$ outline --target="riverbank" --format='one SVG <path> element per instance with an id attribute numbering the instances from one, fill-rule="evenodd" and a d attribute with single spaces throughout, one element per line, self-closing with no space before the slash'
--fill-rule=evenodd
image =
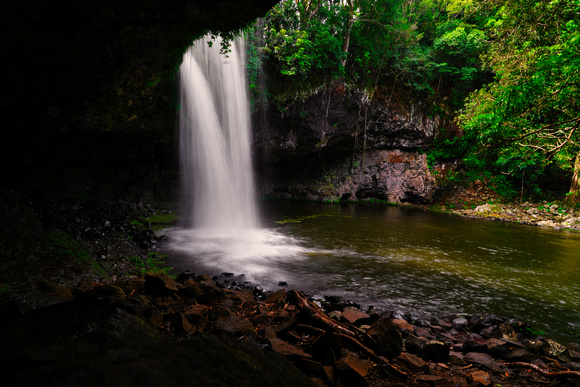
<path id="1" fill-rule="evenodd" d="M 163 266 L 148 250 L 157 241 L 151 226 L 171 224 L 171 211 L 155 209 L 144 202 L 65 199 L 48 202 L 39 198 L 6 196 L 6 214 L 15 214 L 5 225 L 5 241 L 10 243 L 13 261 L 3 261 L 4 284 L 0 299 L 2 342 L 7 344 L 1 361 L 11 370 L 5 374 L 16 386 L 49 380 L 45 385 L 134 385 L 152 381 L 159 385 L 183 385 L 184 379 L 195 385 L 283 385 L 282 379 L 301 385 L 353 386 L 476 385 L 577 385 L 579 347 L 574 344 L 564 346 L 545 338 L 525 323 L 504 317 L 479 314 L 443 316 L 419 321 L 396 312 L 375 313 L 358 309 L 356 305 L 331 297 L 314 301 L 300 292 L 280 288 L 276 293 L 263 293 L 257 285 L 240 283 L 228 275 L 216 279 L 186 273 L 173 279 L 162 274 Z M 36 234 L 35 243 L 25 244 L 25 237 Z M 18 222 L 18 214 L 24 214 L 24 222 Z"/>
<path id="2" fill-rule="evenodd" d="M 28 385 L 40 381 L 49 386 L 104 385 L 176 385 L 320 386 L 578 386 L 580 382 L 580 345 L 571 342 L 566 346 L 540 336 L 524 322 L 497 316 L 480 314 L 447 316 L 419 321 L 389 312 L 379 314 L 358 309 L 355 305 L 334 297 L 314 301 L 298 291 L 282 289 L 264 294 L 258 288 L 236 282 L 229 273 L 214 279 L 187 272 L 172 278 L 161 273 L 130 277 L 106 284 L 86 281 L 69 288 L 55 285 L 10 298 L 1 304 L 2 316 L 0 334 L 4 347 L 0 359 L 11 367 L 3 376 L 16 385 Z"/>
<path id="3" fill-rule="evenodd" d="M 443 193 L 429 209 L 436 211 L 446 212 L 465 217 L 508 222 L 567 230 L 580 231 L 580 206 L 572 207 L 557 201 L 545 201 L 537 202 L 505 200 L 478 179 L 464 188 L 458 187 L 449 192 Z"/>

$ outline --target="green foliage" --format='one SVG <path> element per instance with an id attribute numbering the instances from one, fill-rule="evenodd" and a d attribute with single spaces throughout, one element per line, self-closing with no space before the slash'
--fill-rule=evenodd
<path id="1" fill-rule="evenodd" d="M 64 232 L 54 231 L 48 237 L 48 251 L 50 254 L 60 258 L 64 261 L 71 259 L 82 264 L 90 266 L 97 275 L 103 278 L 109 278 L 109 276 L 104 268 L 99 263 L 92 259 L 89 252 L 83 248 L 81 244 L 68 234 Z"/>
<path id="2" fill-rule="evenodd" d="M 429 150 L 427 156 L 429 166 L 432 167 L 435 162 L 468 158 L 468 153 L 472 147 L 472 138 L 468 136 L 455 137 L 448 139 L 443 138 L 439 136 Z"/>
<path id="3" fill-rule="evenodd" d="M 144 230 L 152 229 L 154 231 L 170 227 L 173 225 L 176 219 L 176 214 L 170 211 L 158 211 L 160 212 L 155 212 L 147 216 L 140 217 L 139 219 L 135 219 L 130 222 L 134 226 L 138 227 Z"/>
<path id="4" fill-rule="evenodd" d="M 310 13 L 305 8 L 303 2 L 283 1 L 271 10 L 266 17 L 265 38 L 265 44 L 264 51 L 275 59 L 280 73 L 290 82 L 311 83 L 319 83 L 328 77 L 338 77 L 344 72 L 341 63 L 343 56 L 337 28 L 340 24 L 335 21 L 340 15 L 336 5 L 331 3 Z"/>
<path id="5" fill-rule="evenodd" d="M 536 3 L 531 7 L 524 1 L 506 2 L 494 19 L 489 21 L 495 39 L 487 55 L 487 61 L 497 75 L 495 82 L 471 94 L 465 109 L 460 117 L 464 129 L 474 137 L 478 155 L 484 155 L 485 165 L 481 166 L 503 174 L 516 181 L 525 179 L 526 187 L 537 191 L 537 182 L 545 178 L 547 169 L 571 171 L 574 159 L 580 150 L 580 137 L 577 130 L 580 125 L 580 32 L 576 20 L 580 5 L 574 2 L 554 1 Z M 550 21 L 539 25 L 535 20 L 545 20 Z"/>
<path id="6" fill-rule="evenodd" d="M 163 255 L 153 252 L 149 252 L 145 259 L 136 256 L 130 258 L 130 262 L 131 262 L 135 265 L 135 269 L 134 273 L 140 275 L 148 273 L 156 273 L 169 274 L 172 268 L 165 266 L 167 255 Z"/>
<path id="7" fill-rule="evenodd" d="M 73 258 L 80 261 L 86 261 L 90 260 L 90 254 L 85 250 L 82 247 L 72 236 L 63 232 L 59 232 L 55 231 L 49 235 L 49 248 L 51 252 L 58 256 L 70 258 Z"/>

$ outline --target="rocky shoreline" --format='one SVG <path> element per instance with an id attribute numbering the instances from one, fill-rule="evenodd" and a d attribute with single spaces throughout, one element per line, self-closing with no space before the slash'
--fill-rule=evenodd
<path id="1" fill-rule="evenodd" d="M 508 222 L 567 230 L 580 231 L 580 206 L 569 206 L 559 201 L 545 201 L 538 202 L 506 200 L 500 196 L 489 187 L 487 183 L 480 180 L 476 180 L 463 187 L 456 186 L 441 192 L 433 205 L 423 207 L 431 210 L 450 213 L 464 217 Z"/>
<path id="2" fill-rule="evenodd" d="M 456 315 L 418 321 L 391 313 L 367 313 L 342 300 L 331 297 L 316 302 L 298 291 L 281 288 L 275 292 L 264 293 L 258 287 L 227 281 L 218 282 L 206 276 L 185 272 L 174 279 L 165 274 L 150 274 L 126 278 L 108 284 L 86 281 L 70 288 L 53 285 L 13 297 L 1 304 L 2 314 L 0 334 L 4 349 L 0 355 L 2 364 L 8 367 L 2 377 L 16 385 L 28 385 L 40 381 L 46 386 L 107 385 L 160 385 L 337 386 L 580 386 L 580 344 L 570 343 L 566 346 L 537 335 L 525 322 L 486 314 Z"/>
<path id="3" fill-rule="evenodd" d="M 455 214 L 472 218 L 480 218 L 518 223 L 527 225 L 531 225 L 561 229 L 580 231 L 580 209 L 566 206 L 559 203 L 552 202 L 532 203 L 526 202 L 521 204 L 509 203 L 492 203 L 483 204 L 472 208 L 453 210 L 450 211 Z"/>
<path id="4" fill-rule="evenodd" d="M 571 342 L 565 346 L 543 337 L 523 322 L 503 317 L 480 314 L 464 314 L 421 320 L 395 312 L 364 311 L 352 303 L 329 296 L 316 301 L 301 292 L 281 288 L 273 293 L 265 293 L 259 286 L 242 282 L 227 273 L 215 278 L 187 273 L 171 278 L 155 263 L 147 249 L 155 240 L 151 227 L 170 211 L 158 211 L 142 202 L 64 201 L 48 206 L 42 201 L 9 197 L 15 221 L 6 224 L 13 232 L 9 242 L 18 247 L 12 261 L 6 260 L 0 303 L 0 337 L 4 350 L 0 356 L 5 380 L 17 386 L 41 382 L 46 386 L 107 385 L 200 385 L 295 386 L 306 385 L 339 386 L 512 386 L 531 385 L 580 386 L 580 346 Z M 578 210 L 555 207 L 553 203 L 514 205 L 488 203 L 445 209 L 462 216 L 513 221 L 577 230 Z M 42 250 L 34 244 L 26 246 L 22 238 L 29 234 L 44 235 L 48 230 L 49 261 L 45 255 L 29 255 Z M 27 223 L 16 223 L 16 214 L 25 210 L 28 215 Z M 134 260 L 123 259 L 124 252 L 134 256 Z M 97 253 L 97 266 L 88 259 Z"/>

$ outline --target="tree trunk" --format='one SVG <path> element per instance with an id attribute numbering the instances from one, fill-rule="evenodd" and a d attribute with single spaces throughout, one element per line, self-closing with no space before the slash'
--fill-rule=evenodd
<path id="1" fill-rule="evenodd" d="M 572 206 L 580 203 L 580 151 L 576 157 L 574 165 L 574 171 L 571 185 L 570 190 L 566 197 L 565 202 L 568 205 Z"/>
<path id="2" fill-rule="evenodd" d="M 345 34 L 343 45 L 343 52 L 345 56 L 341 61 L 342 67 L 346 67 L 350 41 L 351 30 L 354 23 L 354 7 L 351 1 L 348 2 L 349 10 L 349 18 L 347 22 L 347 28 Z"/>

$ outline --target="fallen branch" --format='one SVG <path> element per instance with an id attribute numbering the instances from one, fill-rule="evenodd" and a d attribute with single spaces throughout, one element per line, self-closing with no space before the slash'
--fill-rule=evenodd
<path id="1" fill-rule="evenodd" d="M 314 320 L 337 332 L 342 333 L 355 339 L 357 339 L 357 335 L 352 331 L 341 323 L 330 318 L 316 305 L 311 302 L 295 290 L 288 291 L 287 300 L 294 303 L 299 310 L 306 313 Z"/>
<path id="2" fill-rule="evenodd" d="M 580 377 L 580 371 L 560 371 L 552 372 L 546 371 L 535 365 L 529 363 L 521 362 L 511 362 L 509 363 L 505 363 L 506 365 L 516 367 L 533 369 L 541 374 L 546 377 L 552 378 L 565 377 Z"/>
<path id="3" fill-rule="evenodd" d="M 350 336 L 340 333 L 337 332 L 336 335 L 353 344 L 360 350 L 368 356 L 374 361 L 377 363 L 381 363 L 386 362 L 384 358 L 377 356 L 373 350 L 365 346 L 356 339 Z"/>

